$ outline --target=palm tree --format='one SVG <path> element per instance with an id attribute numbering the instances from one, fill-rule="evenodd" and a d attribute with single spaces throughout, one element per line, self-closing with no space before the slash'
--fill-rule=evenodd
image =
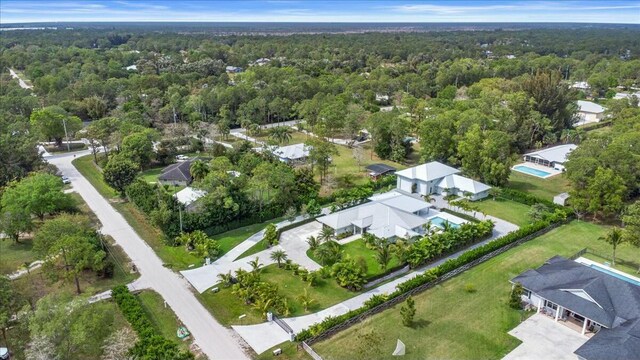
<path id="1" fill-rule="evenodd" d="M 342 247 L 337 243 L 332 241 L 323 244 L 318 247 L 314 252 L 314 256 L 319 260 L 322 265 L 331 265 L 339 261 L 342 255 Z"/>
<path id="2" fill-rule="evenodd" d="M 309 247 L 311 250 L 315 250 L 321 243 L 318 238 L 317 238 L 313 236 L 309 236 L 306 241 L 309 246 Z"/>
<path id="3" fill-rule="evenodd" d="M 390 261 L 392 256 L 389 245 L 383 245 L 377 249 L 376 258 L 377 261 L 380 265 L 383 271 L 386 270 L 387 267 Z"/>
<path id="4" fill-rule="evenodd" d="M 435 198 L 430 194 L 427 194 L 422 196 L 424 201 L 430 203 L 431 203 L 435 202 Z"/>
<path id="5" fill-rule="evenodd" d="M 288 127 L 282 127 L 278 126 L 278 127 L 271 128 L 269 131 L 269 138 L 275 141 L 279 144 L 283 143 L 284 142 L 289 143 L 292 137 L 291 133 L 291 129 Z"/>
<path id="6" fill-rule="evenodd" d="M 322 243 L 324 242 L 328 242 L 334 239 L 335 235 L 335 233 L 333 229 L 327 226 L 324 226 L 319 234 L 318 233 L 317 239 Z"/>
<path id="7" fill-rule="evenodd" d="M 408 259 L 409 252 L 411 249 L 411 245 L 405 241 L 403 240 L 398 239 L 395 243 L 391 245 L 391 250 L 393 254 L 399 261 L 402 264 L 406 263 Z"/>
<path id="8" fill-rule="evenodd" d="M 454 229 L 450 222 L 448 221 L 444 221 L 442 224 L 443 233 L 444 232 L 449 232 L 453 230 Z"/>
<path id="9" fill-rule="evenodd" d="M 217 276 L 224 285 L 225 287 L 229 287 L 232 283 L 233 279 L 233 277 L 230 271 L 227 273 L 221 273 Z"/>
<path id="10" fill-rule="evenodd" d="M 430 220 L 422 226 L 426 236 L 430 236 L 434 234 L 436 230 L 436 229 L 431 220 Z"/>
<path id="11" fill-rule="evenodd" d="M 623 237 L 623 233 L 621 229 L 617 227 L 612 227 L 605 237 L 600 237 L 599 240 L 603 240 L 612 245 L 612 266 L 613 264 L 615 267 L 616 251 L 617 246 L 618 246 L 626 241 L 625 237 Z"/>
<path id="12" fill-rule="evenodd" d="M 281 263 L 287 260 L 288 256 L 284 250 L 279 249 L 272 252 L 271 252 L 270 256 L 271 260 L 276 261 L 278 265 L 278 268 L 281 268 Z"/>
<path id="13" fill-rule="evenodd" d="M 252 269 L 252 272 L 255 272 L 259 270 L 259 269 L 263 264 L 262 265 L 259 261 L 259 257 L 256 257 L 255 259 L 248 262 Z"/>
<path id="14" fill-rule="evenodd" d="M 195 181 L 197 181 L 201 180 L 208 174 L 209 170 L 208 164 L 200 160 L 197 160 L 192 163 L 190 167 L 190 171 L 191 175 Z"/>
<path id="15" fill-rule="evenodd" d="M 304 292 L 304 293 L 299 296 L 298 299 L 303 307 L 305 312 L 309 310 L 308 309 L 315 301 L 316 300 L 312 299 L 308 293 L 307 289 L 305 287 Z"/>

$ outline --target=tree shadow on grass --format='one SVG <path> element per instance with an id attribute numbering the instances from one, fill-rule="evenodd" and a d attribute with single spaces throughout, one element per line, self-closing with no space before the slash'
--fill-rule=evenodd
<path id="1" fill-rule="evenodd" d="M 425 328 L 431 324 L 431 321 L 430 321 L 423 319 L 418 319 L 413 321 L 412 328 L 418 329 L 422 329 Z"/>

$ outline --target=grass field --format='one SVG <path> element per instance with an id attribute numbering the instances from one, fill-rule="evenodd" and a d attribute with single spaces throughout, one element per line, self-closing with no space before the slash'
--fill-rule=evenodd
<path id="1" fill-rule="evenodd" d="M 357 260 L 361 257 L 364 259 L 367 266 L 366 276 L 371 277 L 381 275 L 387 271 L 383 270 L 376 259 L 376 251 L 367 248 L 364 239 L 358 239 L 342 246 L 344 256 L 349 256 L 353 259 Z M 387 270 L 400 265 L 398 260 L 394 255 L 386 268 Z"/>
<path id="2" fill-rule="evenodd" d="M 521 173 L 516 171 L 512 171 L 509 180 L 507 187 L 526 192 L 544 199 L 551 201 L 554 196 L 570 190 L 570 186 L 569 182 L 564 174 L 557 175 L 546 179 L 542 179 L 537 177 Z"/>
<path id="3" fill-rule="evenodd" d="M 2 239 L 0 242 L 0 274 L 9 274 L 14 272 L 24 265 L 26 263 L 30 263 L 38 259 L 32 251 L 32 239 L 21 239 L 19 243 L 17 243 L 10 239 Z"/>
<path id="4" fill-rule="evenodd" d="M 264 222 L 250 225 L 239 228 L 232 230 L 217 235 L 211 236 L 217 240 L 219 244 L 222 251 L 221 255 L 228 252 L 230 250 L 241 243 L 252 235 L 262 230 L 270 223 L 275 223 L 279 222 L 283 220 L 283 218 L 277 218 Z M 241 255 L 240 258 L 244 256 Z"/>
<path id="5" fill-rule="evenodd" d="M 354 296 L 358 294 L 339 287 L 333 279 L 321 279 L 317 285 L 312 287 L 303 281 L 290 270 L 279 269 L 276 264 L 263 267 L 261 273 L 262 279 L 278 285 L 280 293 L 286 297 L 291 312 L 290 316 L 297 316 L 319 311 Z M 231 289 L 219 286 L 219 292 L 215 293 L 210 290 L 198 295 L 201 301 L 221 324 L 227 326 L 232 325 L 261 323 L 266 320 L 263 314 L 249 305 L 245 305 L 236 295 L 232 294 Z M 303 293 L 305 288 L 314 302 L 305 313 L 298 297 Z M 242 314 L 247 315 L 242 319 L 237 319 Z"/>
<path id="6" fill-rule="evenodd" d="M 157 183 L 158 179 L 158 177 L 161 173 L 164 167 L 156 167 L 158 168 L 153 168 L 145 170 L 140 173 L 140 177 L 145 181 L 149 183 Z"/>
<path id="7" fill-rule="evenodd" d="M 519 341 L 506 333 L 522 320 L 522 314 L 507 305 L 510 286 L 508 280 L 526 270 L 540 266 L 547 259 L 555 255 L 570 256 L 586 246 L 599 251 L 609 251 L 609 245 L 596 239 L 607 231 L 604 227 L 584 222 L 575 221 L 496 257 L 430 290 L 415 296 L 417 312 L 414 326 L 410 328 L 402 326 L 398 305 L 313 346 L 324 359 L 343 359 L 345 354 L 353 354 L 353 359 L 390 358 L 397 339 L 401 339 L 407 346 L 406 359 L 444 358 L 467 359 L 499 359 L 518 345 Z M 640 255 L 635 247 L 624 245 L 619 248 L 619 256 L 637 260 Z M 382 340 L 364 345 L 362 335 L 372 332 L 380 336 Z M 477 292 L 465 292 L 465 286 L 473 286 Z"/>
<path id="8" fill-rule="evenodd" d="M 181 341 L 177 336 L 177 328 L 182 325 L 170 307 L 165 307 L 163 298 L 156 292 L 149 290 L 145 290 L 137 295 L 140 300 L 152 323 L 156 330 L 164 337 L 179 344 L 184 350 L 188 350 L 190 341 Z"/>
<path id="9" fill-rule="evenodd" d="M 622 265 L 617 261 L 622 260 L 627 260 L 616 255 L 616 264 L 612 266 L 611 262 L 610 257 L 605 258 L 591 253 L 587 253 L 581 256 L 583 257 L 592 260 L 601 264 L 608 264 L 608 266 L 615 269 L 637 277 L 640 277 L 639 269 L 637 267 L 633 267 Z"/>
<path id="10" fill-rule="evenodd" d="M 475 206 L 485 213 L 510 222 L 519 226 L 523 226 L 529 224 L 531 220 L 528 214 L 530 206 L 507 199 L 498 198 L 495 200 L 488 198 L 486 200 L 473 202 L 472 205 Z"/>

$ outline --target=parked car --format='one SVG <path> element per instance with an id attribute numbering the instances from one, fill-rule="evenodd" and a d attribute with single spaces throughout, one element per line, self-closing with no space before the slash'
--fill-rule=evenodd
<path id="1" fill-rule="evenodd" d="M 189 157 L 185 155 L 177 155 L 176 158 L 177 161 L 184 161 L 189 160 Z"/>
<path id="2" fill-rule="evenodd" d="M 8 360 L 10 355 L 8 348 L 2 347 L 0 347 L 0 360 Z"/>
<path id="3" fill-rule="evenodd" d="M 63 182 L 63 184 L 70 184 L 71 182 L 69 178 L 65 176 L 62 176 L 61 178 Z"/>

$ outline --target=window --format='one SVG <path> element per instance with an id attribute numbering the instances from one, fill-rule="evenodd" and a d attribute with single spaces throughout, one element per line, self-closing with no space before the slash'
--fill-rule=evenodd
<path id="1" fill-rule="evenodd" d="M 531 297 L 531 291 L 524 289 L 523 294 L 525 297 L 530 299 Z"/>
<path id="2" fill-rule="evenodd" d="M 545 300 L 545 306 L 550 308 L 554 310 L 557 310 L 557 304 L 551 302 L 547 300 Z"/>

